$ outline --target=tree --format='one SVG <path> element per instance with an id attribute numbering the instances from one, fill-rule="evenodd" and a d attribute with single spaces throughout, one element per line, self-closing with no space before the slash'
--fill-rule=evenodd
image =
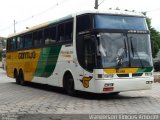
<path id="1" fill-rule="evenodd" d="M 153 45 L 152 54 L 153 58 L 155 58 L 160 48 L 160 34 L 156 29 L 151 26 L 151 19 L 148 17 L 147 17 L 145 12 L 143 13 L 146 17 L 147 24 L 150 32 L 151 42 L 153 44 L 152 47 Z"/>

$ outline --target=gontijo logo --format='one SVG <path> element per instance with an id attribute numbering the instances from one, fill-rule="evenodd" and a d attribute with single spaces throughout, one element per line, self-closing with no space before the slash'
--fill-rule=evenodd
<path id="1" fill-rule="evenodd" d="M 34 51 L 30 51 L 32 52 L 19 52 L 18 55 L 18 59 L 34 59 L 36 56 L 36 52 Z"/>

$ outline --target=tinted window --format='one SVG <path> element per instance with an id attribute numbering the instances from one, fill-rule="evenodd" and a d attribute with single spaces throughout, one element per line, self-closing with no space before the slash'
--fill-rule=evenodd
<path id="1" fill-rule="evenodd" d="M 73 34 L 73 21 L 68 21 L 70 22 L 61 23 L 63 24 L 58 25 L 58 41 L 61 42 L 67 41 L 71 41 L 73 37 L 72 38 Z"/>
<path id="2" fill-rule="evenodd" d="M 139 17 L 121 16 L 117 16 L 105 15 L 95 15 L 94 20 L 94 28 L 107 29 L 122 29 L 137 30 L 148 30 L 146 23 L 145 18 Z"/>
<path id="3" fill-rule="evenodd" d="M 46 28 L 44 31 L 44 36 L 45 44 L 52 44 L 56 42 L 56 27 L 49 27 L 51 28 Z"/>
<path id="4" fill-rule="evenodd" d="M 77 19 L 77 32 L 86 31 L 84 30 L 89 30 L 91 28 L 91 24 L 90 15 L 86 15 L 82 16 L 79 16 Z"/>
<path id="5" fill-rule="evenodd" d="M 29 48 L 32 47 L 33 43 L 32 36 L 32 34 L 28 34 L 24 36 L 25 44 L 25 48 Z"/>
<path id="6" fill-rule="evenodd" d="M 17 37 L 17 49 L 21 49 L 24 48 L 24 38 L 22 36 L 18 36 L 20 37 Z"/>
<path id="7" fill-rule="evenodd" d="M 66 23 L 65 24 L 65 40 L 67 41 L 71 41 L 73 37 L 73 21 L 71 21 Z"/>
<path id="8" fill-rule="evenodd" d="M 33 33 L 33 36 L 34 46 L 41 46 L 43 43 L 43 31 L 41 30 L 39 31 L 37 31 Z"/>
<path id="9" fill-rule="evenodd" d="M 10 38 L 9 40 L 8 38 L 7 45 L 7 49 L 10 50 L 16 50 L 16 39 L 14 38 Z"/>
<path id="10" fill-rule="evenodd" d="M 64 34 L 65 28 L 64 24 L 65 26 L 64 22 L 63 24 L 58 25 L 58 41 L 61 42 L 65 41 L 65 36 Z"/>
<path id="11" fill-rule="evenodd" d="M 95 45 L 93 41 L 92 42 L 92 37 L 90 36 L 78 36 L 76 44 L 77 52 L 77 54 L 78 60 L 80 64 L 84 69 L 88 71 L 93 72 L 93 68 L 95 67 L 95 59 L 94 55 L 95 51 Z"/>

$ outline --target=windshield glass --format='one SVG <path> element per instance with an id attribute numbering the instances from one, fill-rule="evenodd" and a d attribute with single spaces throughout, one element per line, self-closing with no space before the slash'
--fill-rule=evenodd
<path id="1" fill-rule="evenodd" d="M 108 15 L 95 15 L 94 18 L 94 28 L 99 29 L 120 29 L 125 30 L 123 29 L 128 30 L 148 30 L 146 23 L 146 22 L 145 18 L 141 17 L 126 16 L 122 16 L 118 15 L 120 16 Z"/>
<path id="2" fill-rule="evenodd" d="M 98 41 L 98 45 L 97 62 L 98 67 L 107 68 L 129 67 L 151 67 L 152 65 L 150 43 L 149 39 L 149 35 L 145 34 L 132 34 L 114 33 L 100 33 L 97 35 Z"/>
<path id="3" fill-rule="evenodd" d="M 99 36 L 99 45 L 98 49 L 99 47 L 99 52 L 100 60 L 99 65 L 105 68 L 106 67 L 115 67 L 120 64 L 122 65 L 120 66 L 127 67 L 129 64 L 129 57 L 127 53 L 128 49 L 127 40 L 126 36 L 125 36 L 121 33 L 100 33 Z"/>
<path id="4" fill-rule="evenodd" d="M 131 45 L 130 49 L 131 63 L 131 67 L 147 67 L 152 66 L 152 57 L 150 43 L 150 38 L 148 34 L 128 34 L 128 38 L 130 42 L 130 47 Z"/>

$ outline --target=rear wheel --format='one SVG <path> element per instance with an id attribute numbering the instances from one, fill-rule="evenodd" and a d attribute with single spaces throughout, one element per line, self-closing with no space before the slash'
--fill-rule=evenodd
<path id="1" fill-rule="evenodd" d="M 16 81 L 16 84 L 20 84 L 20 81 L 18 73 L 15 69 L 14 73 L 14 77 Z"/>
<path id="2" fill-rule="evenodd" d="M 25 86 L 26 84 L 26 82 L 24 80 L 24 76 L 22 71 L 19 72 L 19 77 L 20 85 L 21 85 Z"/>

